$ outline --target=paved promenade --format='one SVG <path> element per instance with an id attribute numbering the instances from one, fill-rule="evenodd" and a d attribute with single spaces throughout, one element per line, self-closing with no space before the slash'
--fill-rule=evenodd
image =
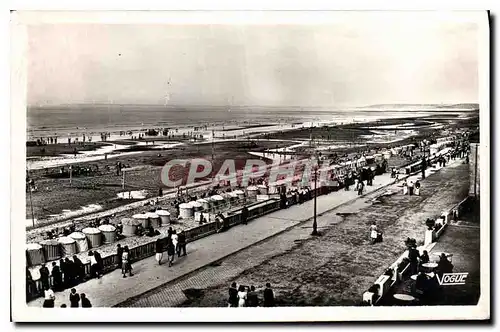
<path id="1" fill-rule="evenodd" d="M 118 270 L 105 275 L 100 279 L 92 279 L 75 287 L 79 293 L 85 293 L 95 307 L 108 307 L 116 305 L 132 297 L 137 296 L 194 271 L 267 238 L 284 231 L 312 217 L 313 205 L 313 199 L 300 205 L 296 205 L 284 210 L 280 210 L 251 221 L 246 225 L 238 225 L 223 233 L 211 235 L 188 244 L 188 255 L 175 261 L 173 266 L 169 268 L 167 264 L 159 266 L 153 257 L 142 260 L 134 264 L 134 276 L 123 278 Z M 317 213 L 321 214 L 358 197 L 356 192 L 344 190 L 317 197 Z M 376 177 L 372 186 L 365 186 L 367 194 L 393 182 L 388 173 Z M 69 290 L 56 293 L 56 307 L 68 302 L 69 296 Z M 28 306 L 42 306 L 43 299 L 39 298 L 30 302 Z M 184 300 L 182 292 L 176 294 L 178 299 Z"/>
<path id="2" fill-rule="evenodd" d="M 131 307 L 212 306 L 225 306 L 228 284 L 233 281 L 247 285 L 255 285 L 260 291 L 266 281 L 270 281 L 273 285 L 279 301 L 289 301 L 278 305 L 354 305 L 361 299 L 362 292 L 403 250 L 403 239 L 407 236 L 423 237 L 425 217 L 434 215 L 458 202 L 467 186 L 461 179 L 468 168 L 459 161 L 455 161 L 437 174 L 423 181 L 422 196 L 402 196 L 399 184 L 391 185 L 385 189 L 352 201 L 331 212 L 327 212 L 318 218 L 318 226 L 326 235 L 310 239 L 310 223 L 297 225 L 289 230 L 228 257 L 217 264 L 208 267 L 122 303 L 120 306 Z M 378 244 L 376 248 L 366 243 L 365 238 L 360 230 L 373 220 L 378 220 L 386 233 L 383 243 Z M 185 291 L 194 288 L 204 295 L 200 299 L 187 299 Z M 391 192 L 397 192 L 387 199 L 380 195 Z M 373 205 L 373 200 L 388 200 L 384 203 Z M 414 175 L 409 180 L 416 180 L 421 175 Z M 314 293 L 319 291 L 319 295 L 315 299 Z M 434 171 L 427 171 L 428 177 Z M 329 291 L 325 292 L 325 287 L 330 287 Z"/>

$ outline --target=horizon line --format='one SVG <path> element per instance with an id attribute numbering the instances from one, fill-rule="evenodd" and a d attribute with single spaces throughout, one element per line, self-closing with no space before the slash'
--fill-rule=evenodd
<path id="1" fill-rule="evenodd" d="M 474 105 L 475 107 L 479 107 L 479 102 L 465 102 L 443 103 L 400 103 L 396 102 L 394 103 L 382 103 L 363 105 L 306 105 L 308 106 L 300 105 L 285 105 L 281 106 L 275 105 L 260 105 L 246 104 L 240 105 L 218 104 L 214 105 L 206 104 L 175 104 L 167 105 L 143 103 L 74 103 L 35 105 L 27 105 L 27 108 L 42 108 L 59 107 L 104 106 L 110 107 L 129 106 L 149 106 L 169 108 L 184 107 L 217 107 L 240 108 L 254 107 L 259 108 L 345 108 L 351 108 L 355 109 L 382 106 L 392 106 L 396 105 L 407 106 L 439 106 L 470 105 Z"/>

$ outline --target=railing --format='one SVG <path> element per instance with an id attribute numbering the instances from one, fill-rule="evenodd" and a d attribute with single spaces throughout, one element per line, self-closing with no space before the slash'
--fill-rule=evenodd
<path id="1" fill-rule="evenodd" d="M 271 200 L 260 202 L 247 206 L 249 213 L 249 220 L 256 218 L 279 209 L 279 201 L 272 199 Z M 186 238 L 186 242 L 188 243 L 212 234 L 216 232 L 217 228 L 217 222 L 211 222 L 185 230 Z M 130 259 L 132 263 L 154 255 L 156 247 L 156 238 L 150 242 L 130 249 Z M 42 281 L 39 279 L 26 284 L 26 297 L 28 301 L 43 295 L 43 288 Z M 118 258 L 116 254 L 111 254 L 102 258 L 103 273 L 107 273 L 115 270 L 118 266 Z M 230 221 L 229 225 L 232 226 L 241 223 L 241 207 L 236 210 L 240 213 L 234 213 L 229 216 Z M 89 262 L 83 263 L 84 269 L 84 279 L 91 278 L 91 267 Z M 53 278 L 50 274 L 48 281 L 50 287 L 54 286 Z"/>

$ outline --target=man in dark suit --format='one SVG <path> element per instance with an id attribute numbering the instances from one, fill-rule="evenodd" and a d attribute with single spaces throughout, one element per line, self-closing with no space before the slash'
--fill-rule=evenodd
<path id="1" fill-rule="evenodd" d="M 61 290 L 63 289 L 62 284 L 62 274 L 60 270 L 59 266 L 57 266 L 56 262 L 53 262 L 52 265 L 52 270 L 53 284 L 54 288 L 56 291 Z"/>
<path id="2" fill-rule="evenodd" d="M 246 225 L 247 224 L 248 216 L 248 209 L 245 205 L 242 209 L 241 213 L 241 217 L 242 223 Z"/>
<path id="3" fill-rule="evenodd" d="M 80 295 L 77 293 L 75 288 L 72 288 L 71 291 L 69 298 L 70 302 L 70 307 L 79 307 Z"/>
<path id="4" fill-rule="evenodd" d="M 121 269 L 122 267 L 122 261 L 123 249 L 119 243 L 117 246 L 117 254 L 116 252 L 117 258 L 117 269 Z"/>
<path id="5" fill-rule="evenodd" d="M 181 252 L 183 252 L 182 256 L 186 256 L 186 236 L 184 232 L 182 230 L 178 235 L 178 246 L 177 253 L 179 258 L 181 256 Z"/>
<path id="6" fill-rule="evenodd" d="M 274 294 L 273 289 L 272 291 L 270 283 L 266 283 L 266 288 L 264 291 L 264 302 L 263 306 L 266 307 L 273 307 L 275 303 Z"/>
<path id="7" fill-rule="evenodd" d="M 50 274 L 48 269 L 45 264 L 42 264 L 42 265 L 39 271 L 40 275 L 40 279 L 42 284 L 43 290 L 50 288 L 49 287 L 49 276 Z"/>
<path id="8" fill-rule="evenodd" d="M 236 286 L 237 286 L 235 282 L 234 281 L 229 289 L 228 307 L 238 307 L 238 291 Z"/>

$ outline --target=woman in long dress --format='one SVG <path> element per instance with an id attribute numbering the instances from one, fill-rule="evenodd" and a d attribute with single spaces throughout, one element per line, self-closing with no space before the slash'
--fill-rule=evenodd
<path id="1" fill-rule="evenodd" d="M 247 299 L 247 292 L 244 286 L 240 286 L 238 292 L 238 307 L 244 307 Z"/>
<path id="2" fill-rule="evenodd" d="M 370 225 L 370 240 L 373 245 L 376 241 L 378 237 L 378 229 L 376 224 L 375 223 L 372 223 L 371 227 Z"/>
<path id="3" fill-rule="evenodd" d="M 408 194 L 408 186 L 406 180 L 404 180 L 403 185 L 403 194 L 406 195 Z"/>

